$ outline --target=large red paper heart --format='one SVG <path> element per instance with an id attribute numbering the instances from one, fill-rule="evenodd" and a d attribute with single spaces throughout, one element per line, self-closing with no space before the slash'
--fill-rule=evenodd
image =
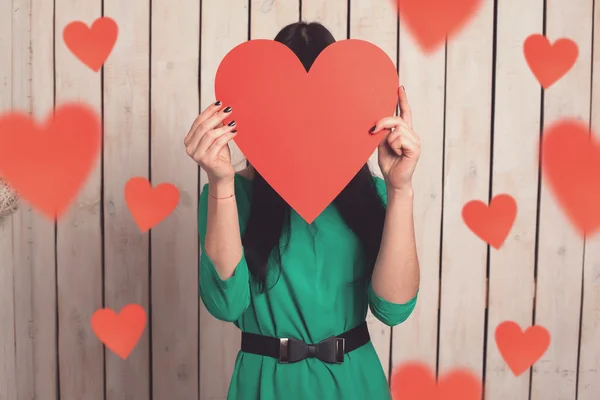
<path id="1" fill-rule="evenodd" d="M 253 40 L 239 45 L 226 55 L 218 68 L 215 85 L 217 99 L 233 109 L 230 119 L 237 121 L 238 134 L 235 141 L 252 165 L 292 208 L 310 224 L 330 204 L 367 161 L 382 139 L 382 134 L 373 135 L 368 132 L 378 119 L 394 114 L 397 101 L 398 77 L 394 63 L 382 50 L 370 43 L 358 40 L 343 40 L 329 46 L 319 55 L 308 74 L 294 53 L 281 43 L 269 40 Z"/>
<path id="2" fill-rule="evenodd" d="M 53 219 L 59 218 L 66 210 L 84 184 L 98 157 L 101 143 L 101 130 L 100 119 L 94 111 L 85 106 L 77 104 L 66 104 L 56 109 L 54 115 L 50 116 L 44 124 L 39 127 L 28 115 L 16 112 L 0 115 L 0 174 L 14 187 L 21 197 L 29 202 L 42 213 Z"/>
<path id="3" fill-rule="evenodd" d="M 445 43 L 446 39 L 454 36 L 474 17 L 483 3 L 483 0 L 391 0 L 397 4 L 398 9 L 401 20 L 405 23 L 408 30 L 415 38 L 420 47 L 426 53 L 430 53 L 438 49 Z"/>
<path id="4" fill-rule="evenodd" d="M 573 66 L 578 58 L 579 50 L 577 45 L 574 41 L 564 38 L 558 40 L 552 45 L 545 36 L 539 34 L 535 34 L 528 37 L 524 43 L 524 54 L 527 62 L 532 72 L 543 88 L 547 89 L 568 72 Z"/>
<path id="5" fill-rule="evenodd" d="M 393 400 L 480 400 L 482 395 L 482 385 L 480 379 L 473 373 L 465 369 L 454 369 L 441 376 L 437 383 L 434 373 L 430 368 L 423 364 L 416 362 L 409 362 L 395 368 L 391 378 L 391 392 Z"/>
<path id="6" fill-rule="evenodd" d="M 542 171 L 550 188 L 567 216 L 581 235 L 587 234 L 592 236 L 600 227 L 600 143 L 593 133 L 591 138 L 588 124 L 580 121 L 566 119 L 553 124 L 544 131 L 542 145 Z"/>
<path id="7" fill-rule="evenodd" d="M 527 328 L 524 333 L 517 323 L 510 321 L 505 321 L 497 326 L 495 333 L 495 337 L 498 349 L 506 363 L 516 376 L 520 375 L 528 369 L 541 358 L 548 348 L 550 343 L 550 335 L 547 329 L 541 326 L 532 326 Z"/>

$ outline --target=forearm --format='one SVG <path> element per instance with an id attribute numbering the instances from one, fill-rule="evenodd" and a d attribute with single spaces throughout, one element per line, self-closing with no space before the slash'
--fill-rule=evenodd
<path id="1" fill-rule="evenodd" d="M 412 189 L 400 190 L 393 190 L 389 189 L 387 194 L 388 200 L 382 240 L 372 278 L 372 287 L 374 292 L 382 298 L 392 303 L 403 304 L 414 298 L 419 287 L 420 275 L 418 259 L 416 249 L 413 214 L 413 194 Z"/>
<path id="2" fill-rule="evenodd" d="M 209 182 L 209 192 L 207 212 L 207 227 L 205 243 L 205 248 L 206 254 L 212 261 L 218 274 L 222 280 L 226 280 L 232 276 L 242 256 L 243 249 L 242 247 L 238 216 L 238 211 L 235 196 L 227 197 L 235 193 L 234 183 L 222 184 L 214 184 Z"/>

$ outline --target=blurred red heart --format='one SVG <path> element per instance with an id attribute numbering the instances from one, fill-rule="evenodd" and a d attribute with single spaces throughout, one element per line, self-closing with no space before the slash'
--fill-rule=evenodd
<path id="1" fill-rule="evenodd" d="M 481 381 L 476 375 L 465 369 L 454 369 L 449 371 L 441 376 L 437 383 L 434 373 L 430 368 L 423 364 L 414 362 L 410 362 L 395 368 L 391 378 L 391 390 L 393 400 L 480 400 L 482 395 L 482 386 Z"/>
<path id="2" fill-rule="evenodd" d="M 98 157 L 101 143 L 101 130 L 100 119 L 94 111 L 80 104 L 66 104 L 56 109 L 54 115 L 50 116 L 43 125 L 37 125 L 29 115 L 16 112 L 0 115 L 0 173 L 22 197 L 38 210 L 52 219 L 60 218 L 77 195 L 95 164 Z"/>
<path id="3" fill-rule="evenodd" d="M 594 134 L 590 134 L 589 125 L 581 121 L 565 119 L 557 122 L 546 129 L 543 134 L 542 145 L 542 172 L 551 190 L 556 197 L 561 208 L 581 235 L 593 235 L 600 227 L 600 143 Z"/>
<path id="4" fill-rule="evenodd" d="M 456 34 L 475 16 L 477 11 L 483 3 L 483 0 L 392 0 L 397 6 L 401 20 L 405 23 L 408 30 L 415 39 L 423 51 L 427 53 L 433 52 L 445 43 L 447 37 L 450 38 Z"/>
<path id="5" fill-rule="evenodd" d="M 233 109 L 230 119 L 237 121 L 238 134 L 235 141 L 252 165 L 292 208 L 303 218 L 310 223 L 330 204 L 367 161 L 382 139 L 382 134 L 373 135 L 368 132 L 377 120 L 394 114 L 397 102 L 398 75 L 394 63 L 381 49 L 370 43 L 358 40 L 341 40 L 327 47 L 316 60 L 308 73 L 293 52 L 283 44 L 270 40 L 253 40 L 237 46 L 223 60 L 217 71 L 215 84 L 217 99 Z"/>

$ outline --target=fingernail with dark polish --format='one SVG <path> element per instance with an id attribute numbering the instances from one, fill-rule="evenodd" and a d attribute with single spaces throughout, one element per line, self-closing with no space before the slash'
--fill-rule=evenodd
<path id="1" fill-rule="evenodd" d="M 235 120 L 231 121 L 228 125 L 228 126 L 232 127 L 236 125 L 236 121 Z"/>
<path id="2" fill-rule="evenodd" d="M 374 132 L 376 129 L 376 125 L 372 127 L 369 132 L 371 133 L 375 133 Z"/>
<path id="3" fill-rule="evenodd" d="M 223 111 L 226 113 L 228 113 L 232 111 L 232 108 L 228 106 L 229 107 L 226 107 Z"/>
<path id="4" fill-rule="evenodd" d="M 406 90 L 404 86 L 401 86 L 404 92 L 406 92 Z"/>
<path id="5" fill-rule="evenodd" d="M 233 130 L 230 132 L 234 133 L 237 133 L 237 130 Z"/>
<path id="6" fill-rule="evenodd" d="M 221 101 L 217 101 L 217 102 L 213 104 L 216 106 L 220 106 L 222 104 Z"/>

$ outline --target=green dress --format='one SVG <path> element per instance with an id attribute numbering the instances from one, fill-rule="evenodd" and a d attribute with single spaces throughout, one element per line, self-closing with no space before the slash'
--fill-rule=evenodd
<path id="1" fill-rule="evenodd" d="M 205 251 L 204 242 L 206 235 L 208 188 L 205 184 L 200 200 L 199 209 L 199 229 L 202 252 L 200 264 L 200 295 L 208 311 L 217 319 L 232 322 L 242 331 L 276 337 L 292 337 L 314 344 L 328 337 L 340 334 L 355 327 L 365 320 L 368 306 L 377 319 L 390 326 L 396 325 L 406 320 L 414 308 L 417 296 L 406 304 L 393 304 L 376 295 L 367 281 L 360 279 L 366 267 L 363 253 L 358 239 L 345 224 L 334 205 L 327 207 L 311 225 L 307 224 L 295 211 L 291 211 L 291 231 L 288 248 L 281 256 L 282 269 L 277 283 L 265 292 L 259 293 L 257 285 L 251 278 L 244 255 L 231 277 L 224 281 L 220 278 Z M 281 364 L 274 358 L 239 352 L 228 392 L 228 400 L 239 400 L 360 399 L 378 400 L 390 398 L 389 389 L 382 366 L 371 342 L 347 354 L 342 364 L 327 364 L 316 358 L 309 358 L 296 363 Z M 242 235 L 249 217 L 252 183 L 249 179 L 236 174 L 235 190 Z M 385 183 L 379 178 L 374 178 L 381 198 L 386 202 Z"/>

